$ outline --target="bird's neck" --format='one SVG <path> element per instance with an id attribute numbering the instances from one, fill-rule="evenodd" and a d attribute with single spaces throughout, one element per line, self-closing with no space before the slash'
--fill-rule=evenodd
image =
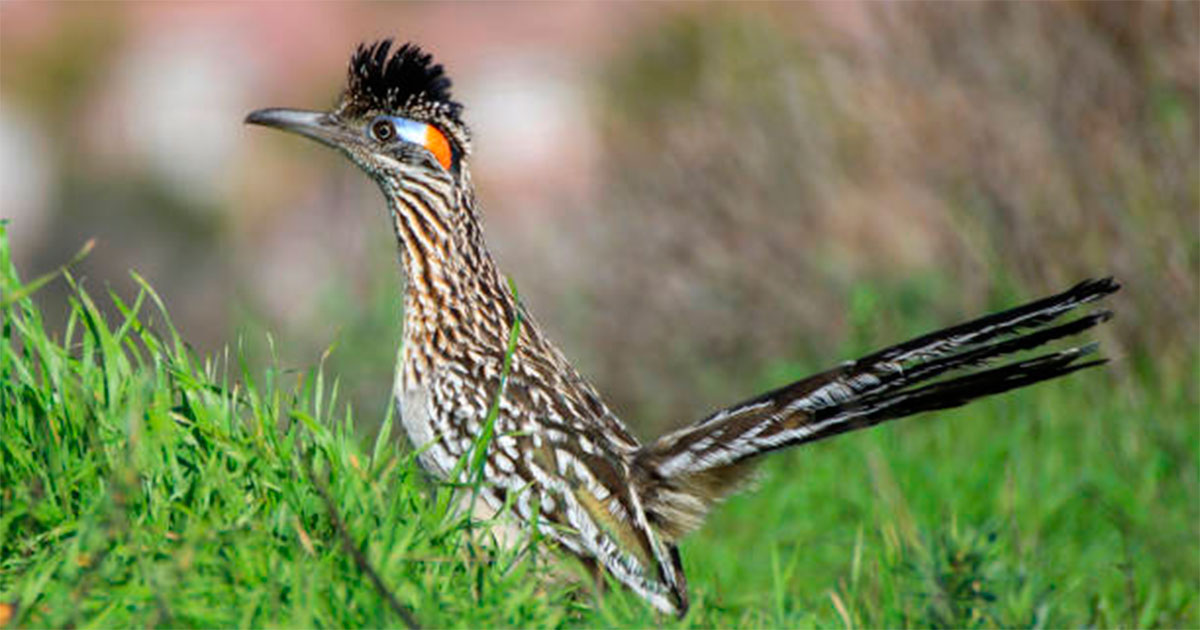
<path id="1" fill-rule="evenodd" d="M 406 179 L 394 190 L 384 188 L 400 249 L 400 256 L 406 281 L 404 309 L 404 338 L 406 362 L 434 360 L 444 349 L 468 346 L 485 349 L 505 347 L 517 308 L 515 300 L 486 246 L 475 210 L 473 190 L 468 186 L 449 186 Z"/>

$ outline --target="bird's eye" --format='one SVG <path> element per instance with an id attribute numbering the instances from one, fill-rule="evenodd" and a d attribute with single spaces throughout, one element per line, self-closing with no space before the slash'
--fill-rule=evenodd
<path id="1" fill-rule="evenodd" d="M 370 128 L 371 134 L 375 139 L 381 142 L 389 141 L 395 137 L 396 131 L 393 123 L 389 120 L 382 118 L 372 123 Z"/>
<path id="2" fill-rule="evenodd" d="M 373 119 L 367 127 L 366 133 L 380 143 L 391 143 L 395 141 L 420 146 L 431 154 L 442 168 L 449 170 L 453 167 L 454 152 L 446 135 L 437 128 L 427 123 L 400 117 L 380 115 Z"/>

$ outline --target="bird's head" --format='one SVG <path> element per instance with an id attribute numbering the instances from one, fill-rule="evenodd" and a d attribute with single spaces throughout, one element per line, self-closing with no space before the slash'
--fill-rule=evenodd
<path id="1" fill-rule="evenodd" d="M 464 161 L 470 150 L 469 130 L 461 119 L 462 106 L 451 98 L 450 81 L 441 65 L 433 63 L 431 56 L 412 43 L 401 45 L 391 56 L 392 40 L 383 40 L 371 45 L 361 44 L 351 58 L 346 87 L 336 107 L 326 112 L 279 108 L 258 109 L 247 116 L 246 122 L 277 128 L 311 138 L 341 151 L 386 188 L 406 179 L 419 179 L 454 184 L 464 176 Z"/>

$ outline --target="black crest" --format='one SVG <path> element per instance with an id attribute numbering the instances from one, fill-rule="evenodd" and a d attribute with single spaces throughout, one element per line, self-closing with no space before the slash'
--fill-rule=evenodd
<path id="1" fill-rule="evenodd" d="M 404 111 L 434 118 L 444 116 L 458 121 L 463 106 L 452 99 L 450 92 L 451 81 L 440 64 L 434 64 L 432 56 L 411 43 L 402 44 L 389 58 L 392 40 L 386 39 L 370 45 L 360 44 L 351 59 L 346 97 L 347 104 L 357 109 L 377 109 L 395 112 Z"/>

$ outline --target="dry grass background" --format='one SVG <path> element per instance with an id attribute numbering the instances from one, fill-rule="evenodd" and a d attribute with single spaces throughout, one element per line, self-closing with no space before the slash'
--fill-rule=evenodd
<path id="1" fill-rule="evenodd" d="M 1114 274 L 1125 284 L 1105 350 L 1141 382 L 1184 381 L 1196 392 L 1200 248 L 1200 5 L 1193 3 L 853 4 L 847 20 L 833 5 L 661 6 L 631 23 L 598 58 L 587 101 L 602 164 L 592 199 L 559 203 L 560 212 L 519 213 L 500 190 L 480 190 L 490 241 L 543 325 L 642 435 L 877 345 L 1058 289 L 1089 275 Z M 255 137 L 251 146 L 311 151 L 296 159 L 254 153 L 239 174 L 248 182 L 227 208 L 203 207 L 141 169 L 106 157 L 104 142 L 86 124 L 107 113 L 91 94 L 107 83 L 128 33 L 119 11 L 63 11 L 60 33 L 5 67 L 5 97 L 39 115 L 60 168 L 45 239 L 27 258 L 31 270 L 51 269 L 95 236 L 100 244 L 78 272 L 94 284 L 134 292 L 126 270 L 136 268 L 162 290 L 190 341 L 209 353 L 241 337 L 265 350 L 263 330 L 273 331 L 284 364 L 308 366 L 333 342 L 329 370 L 340 375 L 367 431 L 383 418 L 398 338 L 398 272 L 376 189 L 334 154 Z M 340 77 L 321 72 L 297 104 L 323 102 Z M 60 316 L 67 294 L 52 286 L 43 295 L 51 321 Z M 17 255 L 29 250 L 17 235 Z"/>
<path id="2" fill-rule="evenodd" d="M 564 300 L 562 291 L 517 274 L 542 318 L 567 329 L 560 335 L 622 409 L 642 411 L 657 423 L 682 422 L 762 383 L 764 369 L 781 379 L 841 354 L 918 333 L 899 322 L 941 324 L 1060 288 L 1089 275 L 1114 274 L 1126 285 L 1109 351 L 1145 377 L 1196 380 L 1199 175 L 1197 153 L 1200 34 L 1196 4 L 1057 3 L 1041 5 L 997 4 L 962 6 L 911 4 L 872 7 L 867 34 L 855 39 L 797 11 L 682 15 L 620 55 L 602 83 L 596 112 L 602 124 L 607 176 L 603 203 L 557 230 L 572 246 L 577 291 Z"/>

